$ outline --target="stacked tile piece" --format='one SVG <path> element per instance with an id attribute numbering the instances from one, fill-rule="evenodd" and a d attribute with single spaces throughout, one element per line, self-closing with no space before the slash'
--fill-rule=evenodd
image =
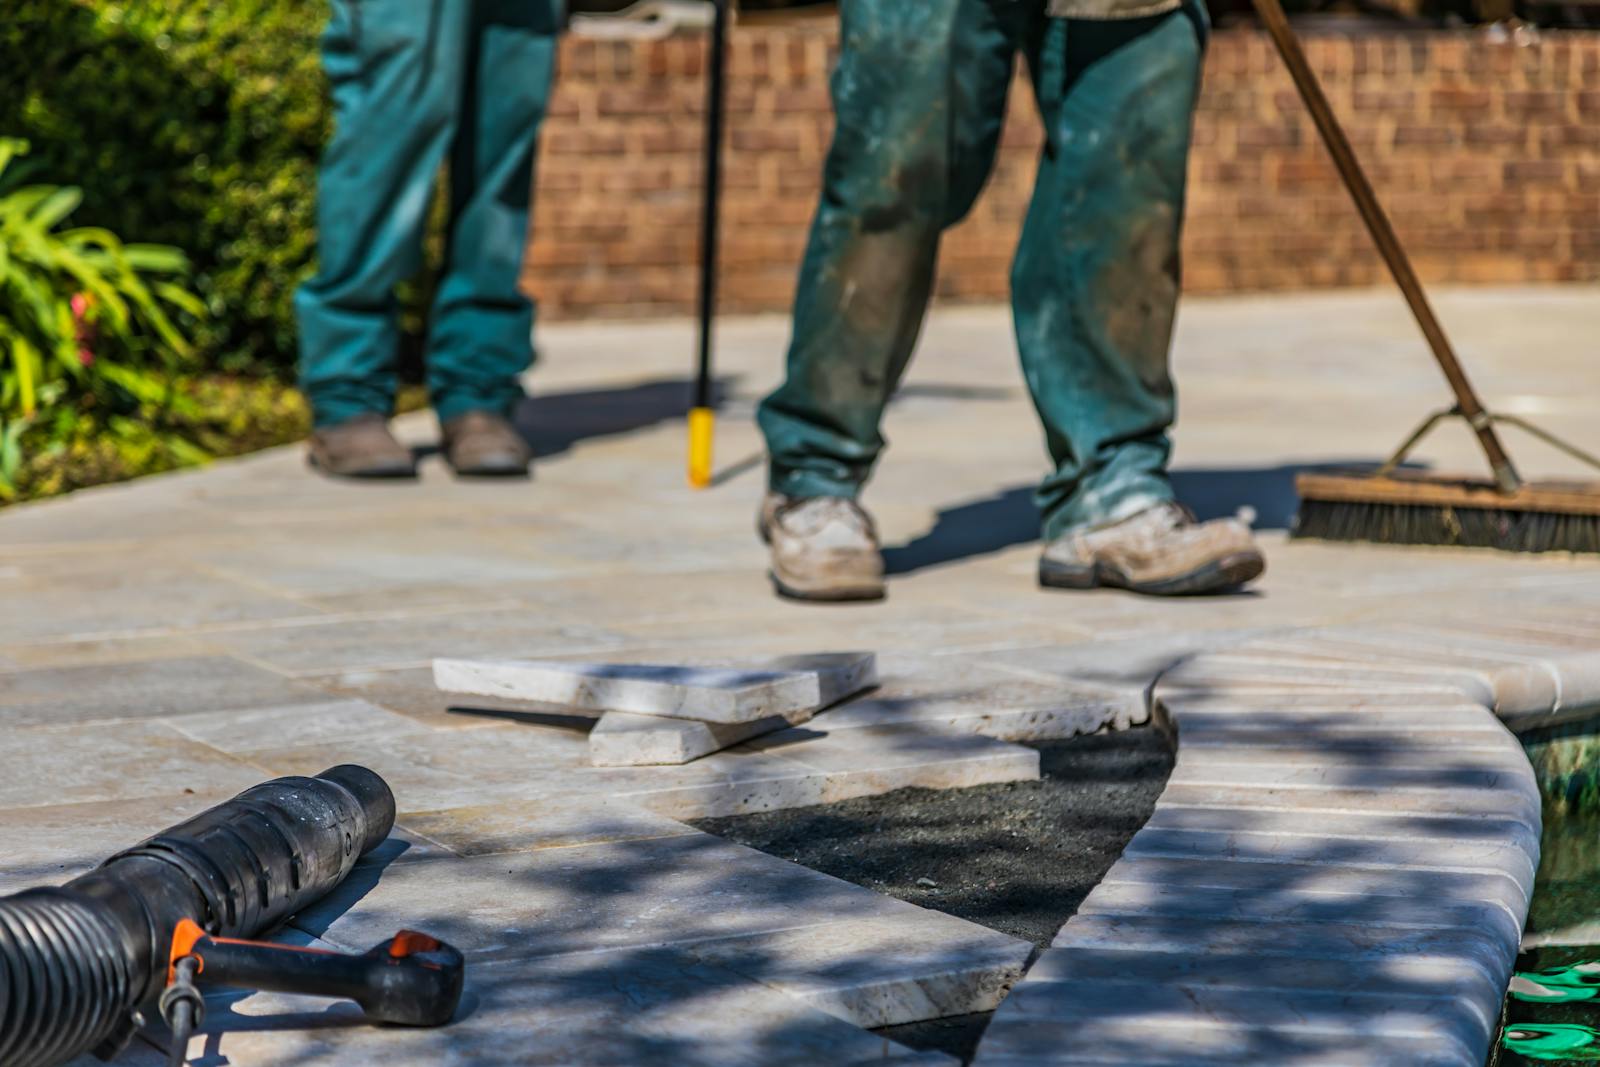
<path id="1" fill-rule="evenodd" d="M 751 739 L 808 721 L 816 712 L 877 684 L 876 659 L 871 653 L 838 653 L 783 658 L 757 668 L 536 661 L 491 661 L 441 659 L 434 662 L 435 683 L 444 691 L 548 704 L 575 711 L 601 713 L 589 736 L 590 758 L 595 766 L 680 765 Z"/>

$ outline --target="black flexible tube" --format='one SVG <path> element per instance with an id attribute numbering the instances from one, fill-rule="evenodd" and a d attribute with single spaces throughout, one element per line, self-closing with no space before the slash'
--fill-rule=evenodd
<path id="1" fill-rule="evenodd" d="M 124 1047 L 136 1028 L 138 1007 L 152 1004 L 165 983 L 173 930 L 186 917 L 218 936 L 249 937 L 268 929 L 338 886 L 360 856 L 388 836 L 395 814 L 393 795 L 379 776 L 362 767 L 340 766 L 312 778 L 282 778 L 255 786 L 231 800 L 153 837 L 62 887 L 26 890 L 0 900 L 0 1066 L 50 1067 L 90 1050 L 108 1058 Z"/>

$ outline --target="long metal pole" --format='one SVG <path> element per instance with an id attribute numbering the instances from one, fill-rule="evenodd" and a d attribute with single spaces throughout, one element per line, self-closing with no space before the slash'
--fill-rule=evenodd
<path id="1" fill-rule="evenodd" d="M 1424 288 L 1306 58 L 1279 0 L 1252 0 L 1258 14 L 1276 46 L 1376 246 L 1399 287 L 1455 395 L 1460 413 L 1474 430 L 1486 456 L 1498 487 L 1505 493 L 1515 492 L 1522 484 L 1452 346 L 1429 304 Z"/>
<path id="2" fill-rule="evenodd" d="M 698 319 L 699 331 L 698 364 L 690 422 L 689 480 L 695 488 L 709 485 L 711 478 L 712 437 L 714 423 L 712 357 L 717 285 L 717 263 L 722 152 L 725 106 L 726 45 L 730 0 L 712 0 L 714 15 L 709 51 L 705 134 Z"/>

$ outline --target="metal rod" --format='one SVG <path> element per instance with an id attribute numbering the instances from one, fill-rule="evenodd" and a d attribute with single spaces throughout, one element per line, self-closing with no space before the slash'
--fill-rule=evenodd
<path id="1" fill-rule="evenodd" d="M 731 0 L 712 0 L 714 15 L 708 58 L 709 77 L 707 91 L 700 265 L 699 294 L 699 351 L 693 406 L 708 409 L 712 404 L 712 330 L 716 304 L 718 233 L 725 98 L 726 41 Z"/>
<path id="2" fill-rule="evenodd" d="M 1522 483 L 1431 306 L 1411 263 L 1306 58 L 1279 0 L 1252 0 L 1258 14 L 1274 42 L 1376 246 L 1399 287 L 1455 395 L 1460 412 L 1476 433 L 1500 490 L 1513 493 Z"/>

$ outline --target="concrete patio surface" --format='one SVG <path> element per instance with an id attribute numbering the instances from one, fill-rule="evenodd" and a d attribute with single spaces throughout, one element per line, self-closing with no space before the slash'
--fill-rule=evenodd
<path id="1" fill-rule="evenodd" d="M 419 484 L 344 485 L 315 478 L 292 448 L 0 513 L 0 749 L 28 753 L 30 773 L 0 779 L 0 893 L 69 877 L 136 839 L 265 777 L 360 761 L 385 775 L 398 796 L 401 829 L 335 894 L 294 921 L 290 937 L 361 949 L 403 925 L 439 933 L 469 953 L 469 995 L 459 1023 L 435 1033 L 373 1031 L 319 1002 L 260 996 L 219 1004 L 190 1054 L 203 1063 L 691 1063 L 946 1063 L 890 1044 L 861 1029 L 995 1008 L 1030 963 L 1027 943 L 817 874 L 691 829 L 683 819 L 813 804 L 911 786 L 946 788 L 1036 776 L 1037 752 L 1015 743 L 1142 721 L 1155 678 L 1186 660 L 1172 683 L 1272 693 L 1265 715 L 1306 703 L 1283 679 L 1354 705 L 1317 707 L 1319 730 L 1350 714 L 1440 705 L 1500 759 L 1507 736 L 1484 709 L 1532 720 L 1589 706 L 1536 686 L 1547 660 L 1561 683 L 1583 682 L 1600 594 L 1600 560 L 1288 542 L 1297 466 L 1379 458 L 1446 394 L 1397 297 L 1376 293 L 1189 301 L 1177 337 L 1179 493 L 1204 517 L 1253 508 L 1270 558 L 1267 577 L 1247 595 L 1162 602 L 1112 593 L 1043 593 L 1033 586 L 1036 525 L 1028 495 L 1045 466 L 1003 309 L 947 309 L 935 315 L 886 429 L 892 448 L 867 497 L 889 546 L 890 598 L 880 605 L 799 606 L 772 597 L 752 524 L 761 483 L 752 405 L 779 374 L 787 324 L 777 318 L 731 321 L 719 333 L 723 395 L 717 485 L 699 494 L 684 488 L 682 419 L 693 330 L 683 322 L 546 328 L 523 419 L 543 455 L 530 482 L 456 482 L 434 457 Z M 717 664 L 854 649 L 878 652 L 881 688 L 811 720 L 680 767 L 595 768 L 588 761 L 589 716 L 437 691 L 429 666 L 435 657 Z M 1527 416 L 1594 449 L 1600 291 L 1553 288 L 1450 292 L 1437 302 L 1491 406 Z M 1388 702 L 1350 697 L 1375 626 L 1419 626 L 1404 663 L 1373 671 Z M 1478 470 L 1467 432 L 1453 427 L 1418 455 L 1444 469 Z M 1523 628 L 1454 658 L 1439 632 L 1516 619 Z M 1581 474 L 1569 458 L 1512 434 L 1511 446 L 1530 475 Z M 1493 862 L 1525 868 L 1537 811 L 1506 829 Z M 980 1062 L 1023 1062 L 1047 1028 L 1012 1046 L 980 1049 Z M 1334 744 L 1294 757 L 1329 774 L 1352 763 Z M 1242 784 L 1261 783 L 1259 755 L 1225 762 Z M 1449 1022 L 1386 1030 L 1409 1049 Z M 401 420 L 409 440 L 433 441 L 430 416 Z M 1171 822 L 1171 832 L 1222 833 Z"/>

